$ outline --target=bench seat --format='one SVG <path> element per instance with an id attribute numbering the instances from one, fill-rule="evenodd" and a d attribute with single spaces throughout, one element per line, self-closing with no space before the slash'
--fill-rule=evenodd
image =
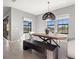
<path id="1" fill-rule="evenodd" d="M 46 57 L 46 52 L 47 50 L 54 51 L 55 49 L 56 47 L 57 49 L 57 46 L 52 44 L 46 43 L 39 41 L 35 40 L 31 40 L 27 39 L 28 40 L 24 40 L 23 43 L 23 49 L 25 50 L 29 49 L 33 49 L 37 51 L 38 52 L 39 52 L 45 55 Z M 56 54 L 56 53 L 55 52 L 55 54 Z"/>

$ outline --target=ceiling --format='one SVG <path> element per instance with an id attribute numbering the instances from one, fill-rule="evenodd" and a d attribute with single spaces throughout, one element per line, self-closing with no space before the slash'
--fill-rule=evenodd
<path id="1" fill-rule="evenodd" d="M 49 6 L 50 10 L 53 10 L 65 7 L 75 4 L 75 0 L 15 0 L 17 1 L 13 0 L 3 0 L 3 6 L 6 7 L 4 6 L 8 7 L 6 6 L 11 7 L 22 10 L 23 11 L 36 15 L 38 15 L 48 11 L 48 1 L 50 1 L 50 5 Z"/>

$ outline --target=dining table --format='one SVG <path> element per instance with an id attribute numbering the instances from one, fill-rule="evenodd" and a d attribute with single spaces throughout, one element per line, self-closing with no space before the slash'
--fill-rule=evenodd
<path id="1" fill-rule="evenodd" d="M 36 36 L 42 39 L 43 41 L 43 42 L 52 44 L 51 43 L 52 40 L 58 47 L 60 47 L 56 41 L 57 40 L 63 40 L 67 38 L 67 35 L 63 34 L 51 34 L 39 33 L 32 33 L 33 36 Z"/>

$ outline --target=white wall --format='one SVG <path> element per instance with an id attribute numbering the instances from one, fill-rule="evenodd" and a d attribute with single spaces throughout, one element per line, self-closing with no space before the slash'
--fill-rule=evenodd
<path id="1" fill-rule="evenodd" d="M 35 32 L 36 30 L 36 23 L 35 25 L 36 21 L 35 16 L 31 14 L 24 12 L 14 8 L 11 8 L 11 40 L 20 40 L 20 39 L 23 35 L 23 21 L 24 17 L 29 18 L 34 21 L 33 22 L 32 25 L 33 23 L 32 27 L 32 31 Z"/>
<path id="2" fill-rule="evenodd" d="M 9 15 L 11 12 L 11 7 L 3 7 L 3 17 L 8 16 L 6 15 L 11 16 Z"/>

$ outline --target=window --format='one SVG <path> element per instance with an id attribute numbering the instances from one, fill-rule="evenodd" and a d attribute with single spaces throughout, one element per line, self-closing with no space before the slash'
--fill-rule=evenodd
<path id="1" fill-rule="evenodd" d="M 47 23 L 47 27 L 51 29 L 49 30 L 54 33 L 54 20 L 48 20 Z"/>
<path id="2" fill-rule="evenodd" d="M 32 21 L 24 21 L 23 23 L 24 29 L 24 33 L 30 33 L 28 32 L 32 31 Z"/>
<path id="3" fill-rule="evenodd" d="M 64 19 L 59 19 L 58 22 L 58 33 L 64 34 L 68 34 L 68 30 L 69 26 L 68 24 L 69 24 L 68 18 L 62 18 Z"/>

